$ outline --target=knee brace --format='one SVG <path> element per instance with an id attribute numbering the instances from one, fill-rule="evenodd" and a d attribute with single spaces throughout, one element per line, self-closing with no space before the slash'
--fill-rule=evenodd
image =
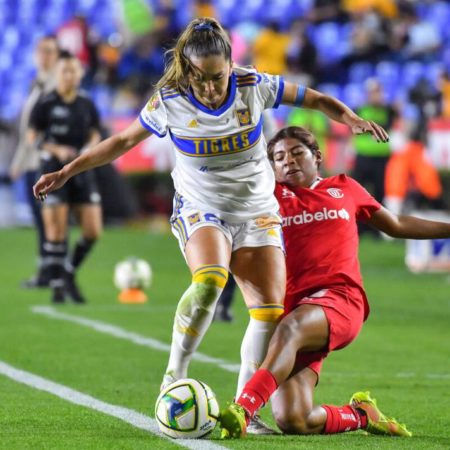
<path id="1" fill-rule="evenodd" d="M 284 313 L 284 306 L 280 304 L 266 304 L 248 308 L 250 317 L 256 320 L 267 322 L 277 322 Z"/>

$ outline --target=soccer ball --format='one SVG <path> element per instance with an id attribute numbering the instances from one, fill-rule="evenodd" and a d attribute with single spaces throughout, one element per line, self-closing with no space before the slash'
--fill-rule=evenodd
<path id="1" fill-rule="evenodd" d="M 160 431 L 174 439 L 185 438 L 189 439 L 202 438 L 214 430 L 219 416 L 219 406 L 214 393 L 206 384 L 197 380 L 187 378 L 176 381 L 161 391 L 156 402 L 155 409 L 155 415 Z"/>
<path id="2" fill-rule="evenodd" d="M 150 286 L 152 278 L 152 271 L 150 265 L 144 260 L 132 257 L 127 259 L 116 264 L 114 272 L 114 283 L 117 288 L 121 290 L 136 289 L 143 289 Z"/>

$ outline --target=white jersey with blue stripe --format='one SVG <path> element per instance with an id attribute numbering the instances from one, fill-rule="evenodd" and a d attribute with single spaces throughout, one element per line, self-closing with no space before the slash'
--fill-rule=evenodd
<path id="1" fill-rule="evenodd" d="M 266 153 L 266 144 L 262 131 L 262 113 L 265 109 L 279 107 L 285 83 L 281 77 L 257 72 L 253 69 L 233 68 L 227 99 L 223 105 L 217 109 L 212 110 L 200 103 L 192 94 L 182 94 L 173 88 L 163 88 L 154 95 L 140 113 L 141 124 L 151 132 L 161 137 L 170 134 L 176 154 L 176 163 L 172 175 L 176 191 L 201 210 L 213 213 L 229 223 L 240 223 L 267 214 L 272 214 L 278 211 L 278 204 L 273 194 L 275 183 L 273 171 Z"/>

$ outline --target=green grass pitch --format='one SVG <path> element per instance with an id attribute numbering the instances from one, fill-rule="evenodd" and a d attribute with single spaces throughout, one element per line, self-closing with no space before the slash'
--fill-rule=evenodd
<path id="1" fill-rule="evenodd" d="M 230 449 L 348 449 L 359 448 L 382 449 L 450 449 L 450 320 L 450 275 L 411 275 L 403 265 L 404 244 L 400 242 L 378 242 L 363 240 L 360 251 L 364 277 L 372 312 L 358 339 L 348 348 L 331 355 L 325 363 L 316 398 L 318 403 L 345 404 L 355 390 L 370 390 L 383 411 L 405 422 L 414 434 L 412 440 L 370 436 L 359 432 L 330 436 L 295 437 L 291 436 L 249 437 L 241 441 L 220 441 L 217 429 L 211 437 L 213 443 Z M 0 235 L 0 361 L 89 395 L 97 399 L 151 416 L 167 357 L 165 353 L 99 332 L 79 324 L 53 319 L 31 311 L 32 306 L 49 306 L 49 291 L 27 291 L 19 289 L 19 282 L 34 271 L 35 234 L 30 230 L 1 230 Z M 177 300 L 187 286 L 190 278 L 174 238 L 167 235 L 154 235 L 142 230 L 108 229 L 79 275 L 79 281 L 89 300 L 86 306 L 62 305 L 56 311 L 113 325 L 132 333 L 170 343 L 172 320 Z M 0 449 L 166 449 L 179 448 L 174 441 L 165 440 L 98 411 L 70 403 L 53 395 L 16 382 L 0 374 Z M 146 258 L 154 270 L 154 281 L 148 292 L 150 299 L 144 306 L 119 305 L 112 281 L 114 263 L 130 255 Z M 235 363 L 239 362 L 239 348 L 248 317 L 239 295 L 233 307 L 236 320 L 231 324 L 213 323 L 199 351 L 207 355 Z M 194 361 L 189 375 L 210 384 L 222 404 L 233 397 L 237 376 L 213 364 Z M 264 408 L 262 418 L 271 421 L 269 408 Z"/>

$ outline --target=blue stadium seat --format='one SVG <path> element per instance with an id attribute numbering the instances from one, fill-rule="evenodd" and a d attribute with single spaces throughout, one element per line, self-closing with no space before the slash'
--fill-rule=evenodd
<path id="1" fill-rule="evenodd" d="M 388 84 L 390 85 L 398 83 L 400 76 L 400 66 L 398 63 L 391 61 L 380 61 L 375 67 L 375 77 L 379 80 L 381 84 Z"/>
<path id="2" fill-rule="evenodd" d="M 356 108 L 362 105 L 366 101 L 366 97 L 365 90 L 363 85 L 358 83 L 349 83 L 345 85 L 342 91 L 342 99 L 346 104 L 352 108 Z"/>
<path id="3" fill-rule="evenodd" d="M 350 82 L 355 83 L 361 83 L 373 76 L 374 70 L 372 64 L 367 62 L 358 62 L 360 63 L 355 63 L 351 65 L 348 71 L 348 78 Z"/>
<path id="4" fill-rule="evenodd" d="M 329 63 L 333 63 L 339 60 L 342 56 L 344 47 L 341 42 L 341 34 L 340 25 L 330 22 L 316 26 L 312 32 L 314 45 L 315 44 L 319 54 L 319 58 L 322 64 L 326 65 Z"/>
<path id="5" fill-rule="evenodd" d="M 341 87 L 339 84 L 329 83 L 323 83 L 316 87 L 319 91 L 335 97 L 340 99 L 342 96 L 341 91 Z"/>
<path id="6" fill-rule="evenodd" d="M 425 68 L 424 64 L 418 61 L 411 61 L 406 63 L 405 63 L 402 69 L 401 78 L 401 83 L 408 87 L 414 86 L 418 81 L 421 78 L 425 75 Z"/>

